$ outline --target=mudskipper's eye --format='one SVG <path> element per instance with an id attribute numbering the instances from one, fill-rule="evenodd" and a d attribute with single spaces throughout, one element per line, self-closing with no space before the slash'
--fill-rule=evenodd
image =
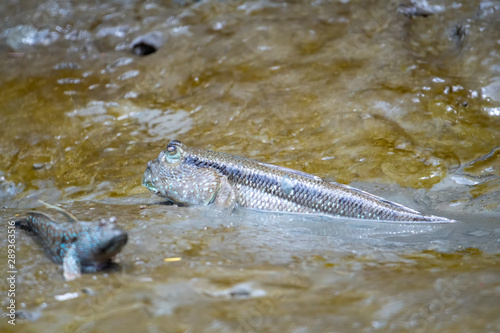
<path id="1" fill-rule="evenodd" d="M 177 147 L 175 146 L 170 146 L 170 144 L 167 148 L 167 154 L 170 156 L 172 156 L 176 154 L 177 152 Z"/>
<path id="2" fill-rule="evenodd" d="M 178 147 L 174 145 L 170 145 L 170 143 L 167 147 L 166 152 L 167 161 L 170 162 L 174 162 L 178 160 L 181 156 L 181 149 Z"/>

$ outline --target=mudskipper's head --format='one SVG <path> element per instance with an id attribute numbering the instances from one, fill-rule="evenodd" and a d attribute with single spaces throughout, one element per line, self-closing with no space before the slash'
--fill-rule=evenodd
<path id="1" fill-rule="evenodd" d="M 142 185 L 146 187 L 155 194 L 176 203 L 191 205 L 206 205 L 212 202 L 216 194 L 220 177 L 215 170 L 205 167 L 200 166 L 196 161 L 196 156 L 193 155 L 193 151 L 177 140 L 173 140 L 167 146 L 165 150 L 160 153 L 158 158 L 149 162 L 142 178 Z"/>
<path id="2" fill-rule="evenodd" d="M 98 224 L 94 224 L 93 227 L 84 232 L 81 233 L 78 238 L 77 250 L 83 264 L 93 264 L 97 265 L 106 263 L 122 250 L 128 239 L 128 235 L 126 231 L 115 223 L 116 219 L 112 217 L 113 218 L 101 220 Z"/>
<path id="3" fill-rule="evenodd" d="M 169 193 L 173 182 L 175 182 L 174 176 L 177 172 L 176 171 L 182 162 L 183 149 L 184 145 L 180 142 L 176 140 L 172 140 L 168 145 L 164 151 L 161 151 L 157 159 L 148 162 L 146 170 L 143 175 L 142 180 L 142 185 L 149 189 L 153 193 L 163 197 L 169 198 Z"/>

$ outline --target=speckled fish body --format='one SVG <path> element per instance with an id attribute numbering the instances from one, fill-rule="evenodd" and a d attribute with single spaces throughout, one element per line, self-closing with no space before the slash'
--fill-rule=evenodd
<path id="1" fill-rule="evenodd" d="M 128 236 L 125 230 L 115 224 L 113 220 L 103 220 L 99 223 L 85 222 L 72 222 L 56 223 L 48 216 L 44 214 L 36 212 L 26 213 L 26 217 L 16 220 L 16 227 L 27 230 L 37 235 L 46 249 L 56 263 L 63 264 L 64 276 L 66 280 L 72 280 L 81 276 L 81 272 L 94 272 L 106 266 L 115 255 L 119 253 L 127 241 Z"/>
<path id="2" fill-rule="evenodd" d="M 445 223 L 454 221 L 446 218 L 424 214 L 412 209 L 345 185 L 333 182 L 327 182 L 318 177 L 305 173 L 261 162 L 251 159 L 203 149 L 189 147 L 176 140 L 170 142 L 165 151 L 161 152 L 158 159 L 149 162 L 142 179 L 142 184 L 155 194 L 175 202 L 190 205 L 205 205 L 214 204 L 222 210 L 232 210 L 235 204 L 244 207 L 268 211 L 327 215 L 331 216 L 384 221 L 405 222 L 438 222 Z"/>

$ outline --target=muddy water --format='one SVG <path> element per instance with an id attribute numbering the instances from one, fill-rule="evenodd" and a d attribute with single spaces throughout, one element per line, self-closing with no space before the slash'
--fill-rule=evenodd
<path id="1" fill-rule="evenodd" d="M 55 2 L 10 1 L 0 4 L 5 20 L 1 23 L 0 132 L 0 181 L 2 261 L 7 262 L 7 222 L 24 211 L 41 208 L 38 199 L 60 206 L 86 222 L 112 216 L 129 232 L 129 241 L 113 269 L 68 282 L 28 234 L 16 233 L 16 327 L 1 319 L 2 331 L 107 332 L 111 330 L 161 332 L 313 332 L 351 331 L 500 332 L 500 38 L 499 1 L 418 2 L 412 18 L 401 14 L 400 2 L 366 1 L 200 1 Z M 262 213 L 237 209 L 231 217 L 217 217 L 210 210 L 167 205 L 139 184 L 146 165 L 174 137 L 187 144 L 255 158 L 359 187 L 419 210 L 460 220 L 456 225 L 387 224 Z M 137 39 L 155 44 L 157 52 L 141 57 L 130 51 Z M 6 279 L 2 278 L 2 311 L 9 303 Z"/>

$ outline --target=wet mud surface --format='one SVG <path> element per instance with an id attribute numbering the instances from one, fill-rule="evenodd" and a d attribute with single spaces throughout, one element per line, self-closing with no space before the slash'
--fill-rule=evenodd
<path id="1" fill-rule="evenodd" d="M 393 332 L 500 332 L 500 79 L 500 3 L 493 1 L 452 2 L 318 1 L 200 1 L 56 2 L 6 1 L 0 7 L 6 18 L 0 25 L 0 120 L 0 184 L 1 256 L 7 264 L 7 223 L 27 210 L 47 211 L 38 200 L 58 205 L 85 222 L 114 216 L 130 237 L 113 268 L 65 283 L 61 271 L 27 233 L 16 232 L 16 326 L 9 325 L 5 316 L 0 324 L 3 332 L 107 332 L 111 330 L 161 332 L 330 332 L 334 331 Z M 236 154 L 307 172 L 356 187 L 430 214 L 458 219 L 456 224 L 398 224 L 267 213 L 240 209 L 222 218 L 209 209 L 178 207 L 153 196 L 139 183 L 148 161 L 156 157 L 172 138 L 190 145 Z M 9 284 L 2 278 L 2 311 L 7 310 Z"/>

